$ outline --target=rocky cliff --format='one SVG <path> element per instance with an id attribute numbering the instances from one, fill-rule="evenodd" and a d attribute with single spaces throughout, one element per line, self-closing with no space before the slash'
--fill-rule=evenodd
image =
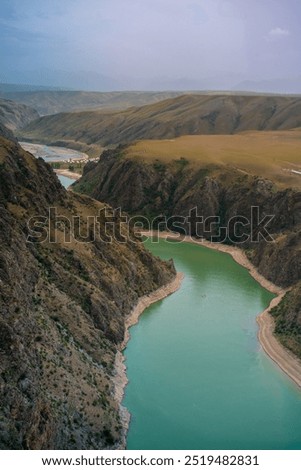
<path id="1" fill-rule="evenodd" d="M 112 448 L 118 444 L 122 432 L 118 405 L 113 393 L 114 358 L 124 335 L 124 320 L 139 298 L 171 280 L 176 275 L 172 263 L 159 260 L 146 251 L 140 241 L 124 233 L 123 244 L 113 237 L 109 244 L 105 231 L 103 213 L 104 207 L 112 215 L 110 208 L 87 197 L 65 191 L 50 167 L 40 159 L 36 159 L 22 149 L 15 143 L 0 137 L 0 380 L 0 449 L 97 449 Z M 96 231 L 89 224 L 96 216 L 100 216 Z M 58 218 L 49 220 L 49 207 L 54 209 Z M 70 227 L 70 219 L 75 223 Z"/>
<path id="2" fill-rule="evenodd" d="M 292 290 L 288 292 L 281 303 L 276 307 L 271 312 L 275 319 L 276 325 L 275 334 L 286 347 L 295 353 L 301 358 L 301 319 L 300 321 L 301 313 L 301 282 L 299 282 Z"/>
<path id="3" fill-rule="evenodd" d="M 299 331 L 301 323 L 300 296 L 300 288 L 296 287 L 301 278 L 301 193 L 299 189 L 279 186 L 273 181 L 227 166 L 191 163 L 184 159 L 169 160 L 157 158 L 152 161 L 130 158 L 125 147 L 103 153 L 98 163 L 87 164 L 83 177 L 75 184 L 75 190 L 86 193 L 99 200 L 105 201 L 132 214 L 144 216 L 144 222 L 148 228 L 148 221 L 156 220 L 154 225 L 164 229 L 163 217 L 170 218 L 169 227 L 173 230 L 183 232 L 232 244 L 236 244 L 245 249 L 250 259 L 267 279 L 283 287 L 292 287 L 296 289 L 291 296 L 299 299 L 287 310 L 288 301 L 283 308 L 282 315 L 276 319 L 277 324 L 285 318 L 287 327 L 280 338 L 299 355 L 301 342 Z M 284 341 L 284 335 L 294 337 L 294 341 Z M 207 219 L 206 223 L 198 221 L 197 216 Z M 252 207 L 258 207 L 259 212 L 252 212 Z M 190 214 L 189 225 L 187 218 Z"/>

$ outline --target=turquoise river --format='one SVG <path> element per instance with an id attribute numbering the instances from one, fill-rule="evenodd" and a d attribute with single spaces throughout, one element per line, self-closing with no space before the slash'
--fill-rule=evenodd
<path id="1" fill-rule="evenodd" d="M 57 174 L 59 175 L 57 175 L 59 180 L 63 186 L 67 189 L 70 185 L 76 181 L 75 179 L 72 179 L 68 177 L 61 175 Z"/>
<path id="2" fill-rule="evenodd" d="M 125 351 L 128 381 L 123 404 L 128 408 L 132 416 L 128 434 L 127 449 L 301 449 L 301 392 L 264 353 L 257 339 L 256 315 L 267 307 L 273 295 L 264 289 L 249 275 L 248 271 L 233 261 L 230 255 L 187 243 L 174 243 L 161 240 L 157 243 L 145 242 L 146 246 L 155 254 L 165 259 L 173 258 L 178 271 L 183 272 L 185 276 L 181 289 L 169 297 L 147 309 L 140 318 L 139 323 L 131 328 L 131 338 Z"/>

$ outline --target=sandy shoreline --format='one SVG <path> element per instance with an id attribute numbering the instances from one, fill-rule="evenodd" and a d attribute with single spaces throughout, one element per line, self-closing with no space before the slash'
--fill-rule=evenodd
<path id="1" fill-rule="evenodd" d="M 226 253 L 230 254 L 235 261 L 247 269 L 253 278 L 263 287 L 276 295 L 266 310 L 259 314 L 256 319 L 259 327 L 258 334 L 258 338 L 261 345 L 266 354 L 274 361 L 287 376 L 301 388 L 301 361 L 281 344 L 274 335 L 274 318 L 268 313 L 272 308 L 279 304 L 285 294 L 290 289 L 284 289 L 276 285 L 269 281 L 257 271 L 256 267 L 250 262 L 243 250 L 237 247 L 233 247 L 217 243 L 213 243 L 206 240 L 198 240 L 188 236 L 182 236 L 179 239 L 179 234 L 174 234 L 170 232 L 164 232 L 154 233 L 147 231 L 141 233 L 149 237 L 153 236 L 168 239 L 179 240 L 192 243 Z"/>
<path id="2" fill-rule="evenodd" d="M 80 178 L 81 178 L 82 175 L 78 173 L 72 172 L 68 170 L 64 169 L 54 169 L 55 173 L 72 179 L 77 180 Z"/>
<path id="3" fill-rule="evenodd" d="M 165 298 L 179 289 L 181 285 L 184 275 L 181 273 L 177 273 L 175 277 L 172 281 L 153 292 L 140 298 L 137 304 L 126 318 L 125 321 L 125 334 L 124 339 L 121 345 L 120 351 L 117 352 L 115 360 L 115 373 L 113 381 L 114 383 L 114 395 L 119 405 L 121 421 L 123 432 L 122 441 L 119 448 L 123 450 L 126 446 L 126 437 L 130 420 L 130 414 L 126 408 L 121 405 L 124 394 L 125 388 L 128 382 L 126 371 L 126 367 L 124 363 L 125 358 L 122 352 L 125 348 L 130 338 L 129 328 L 138 322 L 140 316 L 146 308 L 147 308 L 152 304 Z"/>
<path id="4" fill-rule="evenodd" d="M 38 144 L 30 142 L 19 141 L 19 143 L 24 150 L 29 152 L 37 158 L 42 158 L 49 162 L 65 162 L 70 160 L 75 161 L 82 160 L 88 158 L 88 155 L 85 153 L 80 151 L 65 147 L 55 146 L 44 144 Z"/>
<path id="5" fill-rule="evenodd" d="M 301 388 L 301 361 L 292 353 L 281 345 L 273 333 L 275 327 L 273 317 L 269 314 L 269 310 L 280 302 L 284 294 L 283 294 L 273 299 L 269 307 L 257 317 L 257 322 L 259 326 L 258 338 L 265 352 L 283 371 L 287 375 Z"/>

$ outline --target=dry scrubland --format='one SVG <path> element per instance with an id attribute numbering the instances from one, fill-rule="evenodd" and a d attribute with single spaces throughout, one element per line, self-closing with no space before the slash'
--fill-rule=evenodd
<path id="1" fill-rule="evenodd" d="M 301 97 L 263 96 L 209 95 L 184 95 L 179 97 L 140 107 L 132 108 L 121 111 L 99 112 L 94 111 L 71 113 L 63 113 L 51 116 L 46 116 L 32 122 L 19 133 L 22 139 L 43 143 L 68 142 L 75 142 L 87 145 L 93 144 L 103 146 L 113 145 L 147 139 L 171 139 L 186 135 L 205 135 L 210 134 L 219 135 L 240 133 L 249 130 L 286 130 L 301 127 Z"/>

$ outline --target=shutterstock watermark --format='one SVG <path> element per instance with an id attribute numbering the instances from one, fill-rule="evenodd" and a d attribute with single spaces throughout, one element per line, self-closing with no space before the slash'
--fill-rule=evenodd
<path id="1" fill-rule="evenodd" d="M 70 243 L 75 240 L 81 243 L 91 243 L 98 241 L 109 243 L 116 242 L 120 243 L 137 242 L 142 234 L 147 237 L 151 237 L 154 243 L 158 242 L 158 233 L 164 231 L 173 235 L 173 241 L 181 242 L 188 237 L 203 238 L 212 242 L 241 244 L 246 242 L 257 243 L 262 240 L 269 242 L 275 241 L 269 231 L 269 226 L 274 218 L 274 215 L 261 214 L 259 206 L 251 206 L 249 217 L 245 215 L 234 215 L 224 222 L 220 216 L 213 216 L 205 217 L 199 213 L 197 207 L 192 208 L 186 216 L 178 215 L 167 217 L 163 215 L 157 216 L 151 219 L 143 215 L 130 216 L 123 213 L 120 208 L 114 209 L 104 208 L 100 210 L 96 216 L 84 217 L 80 215 L 75 215 L 70 218 L 59 214 L 56 207 L 50 207 L 47 216 L 34 216 L 28 220 L 28 234 L 27 241 L 31 243 Z"/>

